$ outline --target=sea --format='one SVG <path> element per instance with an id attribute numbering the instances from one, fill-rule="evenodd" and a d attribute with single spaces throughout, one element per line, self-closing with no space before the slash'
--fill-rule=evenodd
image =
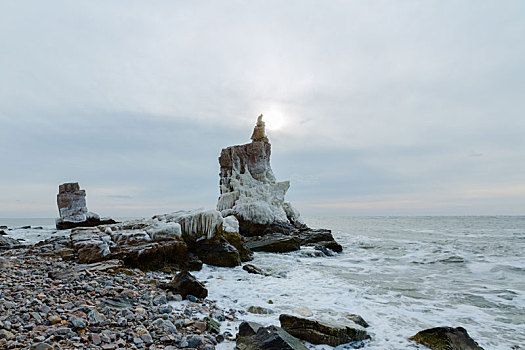
<path id="1" fill-rule="evenodd" d="M 238 310 L 241 319 L 259 322 L 265 325 L 279 325 L 279 314 L 311 313 L 314 319 L 332 321 L 345 320 L 348 314 L 359 314 L 370 324 L 368 331 L 373 339 L 363 345 L 363 349 L 424 349 L 407 339 L 421 330 L 440 326 L 463 327 L 475 341 L 486 350 L 525 349 L 525 216 L 468 216 L 456 217 L 434 216 L 411 217 L 311 217 L 304 219 L 311 228 L 330 228 L 335 238 L 345 249 L 341 254 L 319 257 L 314 249 L 303 248 L 299 251 L 284 254 L 256 253 L 251 263 L 267 272 L 269 276 L 249 274 L 240 268 L 223 268 L 206 266 L 194 275 L 205 283 L 209 291 L 209 297 L 225 309 Z M 0 226 L 6 225 L 12 228 L 28 225 L 41 229 L 13 229 L 7 232 L 10 236 L 32 242 L 57 234 L 53 227 L 53 219 L 0 219 Z M 252 306 L 262 308 L 267 313 L 255 314 L 246 311 Z M 233 349 L 233 342 L 220 343 L 219 349 Z M 310 346 L 316 349 L 334 349 L 328 346 Z M 345 349 L 344 344 L 336 349 Z"/>

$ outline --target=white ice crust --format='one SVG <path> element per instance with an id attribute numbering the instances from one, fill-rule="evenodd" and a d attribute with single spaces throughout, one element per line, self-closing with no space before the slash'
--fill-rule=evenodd
<path id="1" fill-rule="evenodd" d="M 197 241 L 203 239 L 210 239 L 223 227 L 223 219 L 221 213 L 213 209 L 205 210 L 207 209 L 195 209 L 197 210 L 183 211 L 179 211 L 168 214 L 154 216 L 154 218 L 161 222 L 172 223 L 178 223 L 181 228 L 181 234 L 185 241 Z"/>
<path id="2" fill-rule="evenodd" d="M 165 240 L 176 239 L 182 237 L 182 233 L 181 224 L 174 222 L 157 222 L 154 227 L 148 229 L 147 232 L 152 240 L 156 241 Z"/>
<path id="3" fill-rule="evenodd" d="M 228 216 L 224 218 L 223 223 L 223 231 L 231 233 L 239 233 L 239 223 L 237 219 L 232 215 L 233 216 Z"/>
<path id="4" fill-rule="evenodd" d="M 238 169 L 234 168 L 229 182 L 231 190 L 225 187 L 221 188 L 222 193 L 218 201 L 217 209 L 221 212 L 223 216 L 234 214 L 239 216 L 246 220 L 259 224 L 269 224 L 277 221 L 286 223 L 291 221 L 302 222 L 298 211 L 292 207 L 290 203 L 284 201 L 285 195 L 290 185 L 289 181 L 276 182 L 274 175 L 265 177 L 260 180 L 255 179 L 246 168 L 243 174 Z"/>

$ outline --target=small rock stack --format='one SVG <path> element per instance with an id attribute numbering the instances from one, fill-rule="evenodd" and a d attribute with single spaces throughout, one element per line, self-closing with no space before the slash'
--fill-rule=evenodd
<path id="1" fill-rule="evenodd" d="M 59 186 L 59 192 L 57 196 L 57 202 L 60 218 L 56 219 L 56 229 L 68 229 L 76 227 L 91 227 L 106 224 L 112 224 L 116 222 L 109 218 L 100 218 L 98 214 L 94 213 L 88 212 L 86 204 L 86 194 L 85 190 L 81 190 L 79 184 L 75 182 L 76 183 L 65 183 Z"/>

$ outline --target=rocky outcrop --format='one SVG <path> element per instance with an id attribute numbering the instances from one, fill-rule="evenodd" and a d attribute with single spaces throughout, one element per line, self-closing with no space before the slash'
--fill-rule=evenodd
<path id="1" fill-rule="evenodd" d="M 281 328 L 274 326 L 263 327 L 262 325 L 252 322 L 242 322 L 239 326 L 239 330 L 236 341 L 236 350 L 273 350 L 277 349 L 284 350 L 307 350 L 306 346 L 294 337 Z"/>
<path id="2" fill-rule="evenodd" d="M 183 240 L 179 238 L 167 240 L 163 237 L 155 239 L 145 231 L 136 230 L 122 231 L 108 227 L 98 227 L 94 228 L 78 228 L 73 230 L 71 236 L 71 244 L 79 263 L 85 264 L 114 259 L 122 260 L 126 266 L 139 268 L 146 271 L 167 268 L 197 270 L 201 268 L 202 262 L 192 256 Z"/>
<path id="3" fill-rule="evenodd" d="M 13 248 L 20 247 L 22 246 L 19 241 L 13 238 L 5 236 L 0 235 L 0 249 L 9 249 Z"/>
<path id="4" fill-rule="evenodd" d="M 93 227 L 80 227 L 72 229 L 70 237 L 55 237 L 34 245 L 41 255 L 52 255 L 59 256 L 66 260 L 75 260 L 82 264 L 87 264 L 119 258 L 127 267 L 136 267 L 146 271 L 153 270 L 200 270 L 203 263 L 216 266 L 229 267 L 239 266 L 243 262 L 251 260 L 253 253 L 246 245 L 243 238 L 238 232 L 238 223 L 234 216 L 223 218 L 217 210 L 199 210 L 183 211 L 155 216 L 151 219 L 136 220 Z"/>
<path id="5" fill-rule="evenodd" d="M 305 340 L 313 344 L 327 344 L 335 347 L 342 344 L 350 343 L 361 342 L 370 338 L 365 329 L 357 324 L 333 324 L 325 321 L 321 322 L 309 319 L 297 317 L 292 315 L 282 314 L 279 318 L 282 328 L 292 335 L 300 339 Z"/>
<path id="6" fill-rule="evenodd" d="M 239 224 L 235 217 L 231 216 L 223 218 L 217 210 L 212 210 L 199 209 L 190 211 L 180 211 L 174 213 L 154 216 L 153 219 L 161 223 L 175 223 L 181 225 L 182 238 L 188 246 L 189 250 L 201 259 L 204 263 L 215 266 L 230 267 L 239 266 L 243 262 L 252 260 L 252 253 L 245 243 L 243 237 L 238 233 Z"/>
<path id="7" fill-rule="evenodd" d="M 293 227 L 303 227 L 304 224 L 299 214 L 284 198 L 289 186 L 289 181 L 277 182 L 270 165 L 271 146 L 265 134 L 265 126 L 261 115 L 258 119 L 252 137 L 252 142 L 244 145 L 233 146 L 223 149 L 219 158 L 220 168 L 220 196 L 218 202 L 217 209 L 225 216 L 233 214 L 240 220 L 240 234 L 248 235 L 249 228 L 244 228 L 245 224 L 266 225 L 277 223 Z"/>
<path id="8" fill-rule="evenodd" d="M 460 327 L 455 328 L 451 327 L 438 327 L 421 331 L 409 339 L 425 346 L 433 350 L 483 350 L 468 334 L 464 328 Z"/>
<path id="9" fill-rule="evenodd" d="M 85 199 L 86 195 L 85 190 L 81 190 L 78 183 L 66 183 L 59 186 L 59 192 L 57 196 L 57 202 L 60 218 L 56 219 L 56 229 L 69 229 L 77 227 L 92 227 L 104 224 L 112 224 L 116 222 L 109 218 L 100 218 L 98 214 L 94 213 L 88 212 Z"/>
<path id="10" fill-rule="evenodd" d="M 206 298 L 208 294 L 207 290 L 201 282 L 197 281 L 195 277 L 186 271 L 182 271 L 175 276 L 169 283 L 161 284 L 160 287 L 181 295 L 184 299 L 189 295 L 199 298 Z"/>
<path id="11" fill-rule="evenodd" d="M 251 238 L 248 246 L 254 250 L 278 252 L 296 250 L 302 245 L 317 243 L 323 252 L 329 253 L 326 249 L 335 252 L 339 252 L 343 249 L 333 238 L 329 230 L 311 230 L 306 226 L 299 213 L 290 203 L 285 201 L 285 196 L 290 185 L 289 181 L 277 181 L 270 165 L 271 145 L 265 133 L 265 124 L 261 115 L 258 119 L 251 138 L 252 142 L 247 144 L 228 147 L 222 150 L 219 158 L 220 170 L 220 196 L 218 200 L 217 209 L 224 216 L 235 216 L 239 224 L 239 232 L 242 236 Z M 286 239 L 282 236 L 294 236 Z M 266 239 L 267 234 L 272 236 Z"/>

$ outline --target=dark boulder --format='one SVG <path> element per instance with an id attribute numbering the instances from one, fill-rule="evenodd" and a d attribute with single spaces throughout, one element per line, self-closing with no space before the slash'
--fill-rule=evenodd
<path id="1" fill-rule="evenodd" d="M 235 350 L 242 350 L 303 350 L 307 349 L 304 344 L 281 328 L 274 326 L 263 327 L 257 323 L 251 322 L 243 322 L 239 327 L 239 332 L 237 337 Z"/>
<path id="2" fill-rule="evenodd" d="M 321 322 L 313 320 L 285 314 L 281 314 L 279 318 L 282 328 L 292 335 L 300 339 L 305 340 L 313 344 L 327 344 L 335 347 L 342 344 L 364 341 L 370 338 L 365 329 L 357 324 L 333 324 L 326 322 Z"/>
<path id="3" fill-rule="evenodd" d="M 421 331 L 409 339 L 425 346 L 433 350 L 483 350 L 468 334 L 464 328 L 460 327 L 455 328 L 451 327 L 438 327 Z"/>
<path id="4" fill-rule="evenodd" d="M 198 259 L 188 252 L 187 246 L 183 241 L 169 241 L 157 242 L 135 246 L 128 246 L 120 247 L 113 253 L 109 255 L 113 259 L 121 259 L 127 267 L 138 268 L 144 271 L 159 270 L 169 268 L 180 270 L 188 270 L 192 271 L 202 269 L 202 262 Z"/>
<path id="5" fill-rule="evenodd" d="M 197 281 L 195 277 L 186 271 L 182 271 L 175 276 L 172 281 L 168 283 L 160 284 L 160 288 L 166 289 L 180 295 L 185 299 L 189 294 L 198 298 L 206 298 L 208 294 L 207 290 L 201 282 Z"/>
<path id="6" fill-rule="evenodd" d="M 240 258 L 241 262 L 245 262 L 253 260 L 253 252 L 246 246 L 244 238 L 240 234 L 236 232 L 228 232 L 222 231 L 221 235 L 227 242 L 236 248 L 239 253 Z"/>
<path id="7" fill-rule="evenodd" d="M 300 239 L 293 236 L 289 236 L 278 233 L 268 234 L 264 236 L 260 237 L 251 237 L 246 240 L 246 245 L 253 251 L 275 252 L 279 253 L 286 252 L 295 251 L 300 249 Z"/>
<path id="8" fill-rule="evenodd" d="M 61 220 L 56 220 L 56 228 L 59 230 L 63 230 L 75 228 L 80 227 L 95 227 L 101 225 L 114 224 L 118 223 L 114 220 L 109 218 L 86 217 L 86 220 L 78 222 L 73 221 Z"/>
<path id="9" fill-rule="evenodd" d="M 266 276 L 268 275 L 259 268 L 251 264 L 246 264 L 243 266 L 243 270 L 244 270 L 251 274 L 257 274 Z"/>
<path id="10" fill-rule="evenodd" d="M 239 216 L 237 216 L 239 223 L 239 231 L 242 236 L 248 237 L 261 236 L 273 233 L 290 234 L 298 230 L 292 224 L 283 222 L 275 222 L 268 224 L 259 224 L 245 219 Z"/>
<path id="11" fill-rule="evenodd" d="M 220 241 L 211 241 L 199 242 L 197 246 L 192 251 L 201 259 L 203 263 L 210 265 L 222 267 L 233 267 L 241 265 L 241 260 L 240 255 L 237 249 L 222 238 Z"/>

